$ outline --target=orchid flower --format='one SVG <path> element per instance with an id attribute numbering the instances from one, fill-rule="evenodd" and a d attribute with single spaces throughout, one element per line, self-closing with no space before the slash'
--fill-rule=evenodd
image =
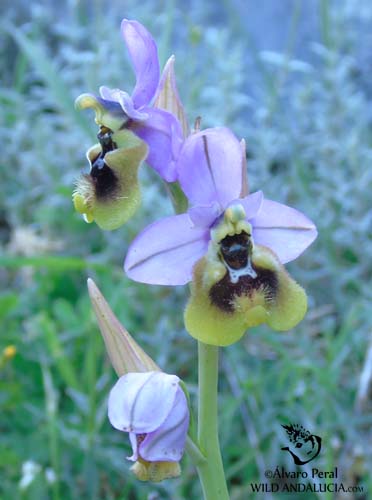
<path id="1" fill-rule="evenodd" d="M 285 205 L 265 199 L 261 191 L 242 197 L 244 190 L 244 176 L 241 144 L 227 128 L 213 128 L 196 133 L 187 138 L 183 146 L 176 166 L 180 184 L 190 203 L 189 212 L 156 221 L 139 234 L 129 248 L 124 267 L 127 274 L 133 280 L 145 283 L 167 285 L 182 285 L 192 280 L 192 295 L 185 314 L 186 326 L 191 335 L 207 344 L 227 345 L 239 339 L 248 327 L 265 322 L 275 329 L 282 330 L 291 328 L 303 318 L 307 307 L 306 295 L 302 288 L 292 280 L 282 265 L 296 258 L 316 239 L 317 232 L 314 224 L 302 213 Z"/>
<path id="2" fill-rule="evenodd" d="M 88 150 L 86 155 L 90 165 L 90 170 L 88 174 L 84 174 L 77 180 L 75 190 L 73 194 L 73 201 L 76 211 L 83 214 L 85 221 L 89 223 L 95 221 L 101 229 L 112 230 L 118 228 L 133 216 L 140 204 L 141 197 L 138 180 L 138 169 L 141 163 L 146 157 L 148 150 L 147 145 L 129 130 L 121 130 L 114 133 L 107 129 L 102 129 L 98 136 L 100 143 L 95 145 Z"/>
<path id="3" fill-rule="evenodd" d="M 183 138 L 181 126 L 177 118 L 172 114 L 151 104 L 157 99 L 164 83 L 164 78 L 160 79 L 160 70 L 156 43 L 145 27 L 136 21 L 124 19 L 121 25 L 121 30 L 136 76 L 136 84 L 131 96 L 127 92 L 117 89 L 111 89 L 105 86 L 100 86 L 100 97 L 92 94 L 83 94 L 76 99 L 76 104 L 79 109 L 92 108 L 96 111 L 96 123 L 115 132 L 120 129 L 128 128 L 149 145 L 149 153 L 146 162 L 153 168 L 168 182 L 176 181 L 177 176 L 175 166 L 175 162 L 182 144 Z"/>
<path id="4" fill-rule="evenodd" d="M 140 480 L 157 482 L 169 478 L 178 476 L 180 472 L 179 462 L 183 456 L 189 423 L 189 410 L 186 396 L 180 385 L 180 379 L 174 375 L 170 375 L 155 371 L 142 373 L 128 373 L 120 377 L 110 392 L 108 403 L 108 417 L 113 427 L 121 431 L 128 432 L 133 453 L 128 459 L 135 462 L 132 470 Z"/>

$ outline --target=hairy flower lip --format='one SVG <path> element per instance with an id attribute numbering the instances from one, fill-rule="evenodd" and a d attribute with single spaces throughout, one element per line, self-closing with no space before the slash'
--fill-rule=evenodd
<path id="1" fill-rule="evenodd" d="M 302 320 L 307 310 L 307 298 L 305 292 L 289 275 L 274 253 L 267 248 L 260 245 L 254 245 L 251 258 L 253 269 L 256 274 L 254 280 L 249 276 L 240 277 L 237 282 L 232 281 L 218 257 L 218 245 L 214 240 L 210 245 L 207 255 L 198 261 L 194 268 L 193 280 L 191 286 L 191 296 L 185 310 L 185 326 L 191 336 L 204 343 L 219 346 L 226 346 L 238 341 L 244 334 L 247 329 L 265 323 L 275 330 L 280 331 L 290 330 Z"/>
<path id="2" fill-rule="evenodd" d="M 234 304 L 234 299 L 243 296 L 244 294 L 251 297 L 264 285 L 268 291 L 267 293 L 273 294 L 275 296 L 277 287 L 278 287 L 276 274 L 271 271 L 252 265 L 256 275 L 254 278 L 249 276 L 241 277 L 237 283 L 232 283 L 227 272 L 224 277 L 220 281 L 213 285 L 209 291 L 209 296 L 213 305 L 230 314 L 235 313 L 236 308 Z"/>
<path id="3" fill-rule="evenodd" d="M 130 131 L 125 129 L 109 135 L 110 142 L 104 154 L 101 144 L 96 144 L 87 151 L 86 156 L 90 166 L 90 173 L 81 175 L 77 182 L 73 195 L 73 202 L 76 210 L 83 215 L 87 222 L 96 222 L 102 229 L 113 230 L 118 228 L 134 215 L 140 204 L 141 196 L 138 179 L 138 169 L 147 156 L 148 146 Z M 102 155 L 102 163 L 95 168 L 95 162 Z M 110 150 L 111 147 L 117 148 Z"/>

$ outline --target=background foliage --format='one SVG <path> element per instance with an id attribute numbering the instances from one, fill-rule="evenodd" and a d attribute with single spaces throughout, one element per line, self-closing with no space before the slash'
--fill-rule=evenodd
<path id="1" fill-rule="evenodd" d="M 293 469 L 289 454 L 279 451 L 286 439 L 281 423 L 298 422 L 323 438 L 323 451 L 316 465 L 328 471 L 337 465 L 346 485 L 359 484 L 372 493 L 371 400 L 362 382 L 371 378 L 371 297 L 372 241 L 370 197 L 372 181 L 371 3 L 367 0 L 326 1 L 225 0 L 221 2 L 187 0 L 100 1 L 30 2 L 2 1 L 0 44 L 1 114 L 0 275 L 3 288 L 0 295 L 0 350 L 15 344 L 17 356 L 0 364 L 0 499 L 166 499 L 201 498 L 194 468 L 184 459 L 182 478 L 157 485 L 138 484 L 127 470 L 128 440 L 109 426 L 106 416 L 106 398 L 114 379 L 87 297 L 86 278 L 92 276 L 125 326 L 166 371 L 180 375 L 187 383 L 193 398 L 196 391 L 196 345 L 183 328 L 182 315 L 188 287 L 173 289 L 133 284 L 122 273 L 122 262 L 128 245 L 138 231 L 154 219 L 172 212 L 160 180 L 146 167 L 142 168 L 143 208 L 122 230 L 104 234 L 94 225 L 86 225 L 72 209 L 71 196 L 74 180 L 85 165 L 84 154 L 95 134 L 92 116 L 74 113 L 73 99 L 83 91 L 96 91 L 100 84 L 130 89 L 134 79 L 119 32 L 121 18 L 136 18 L 149 28 L 159 44 L 162 63 L 174 51 L 180 93 L 191 120 L 201 114 L 204 126 L 227 125 L 247 141 L 250 190 L 263 189 L 267 197 L 298 207 L 318 224 L 319 240 L 288 269 L 307 290 L 311 307 L 305 320 L 291 333 L 275 333 L 264 327 L 251 330 L 240 343 L 223 350 L 220 382 L 221 442 L 232 499 L 248 499 L 251 481 L 264 480 L 264 471 L 280 465 Z M 317 498 L 309 492 L 301 498 Z M 270 498 L 269 492 L 256 498 Z"/>

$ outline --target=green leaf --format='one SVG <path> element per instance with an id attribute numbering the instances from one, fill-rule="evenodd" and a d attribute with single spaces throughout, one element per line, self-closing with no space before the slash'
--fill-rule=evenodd
<path id="1" fill-rule="evenodd" d="M 16 294 L 8 292 L 9 293 L 5 293 L 0 296 L 0 320 L 4 318 L 17 306 L 18 302 L 18 297 Z"/>
<path id="2" fill-rule="evenodd" d="M 53 360 L 58 370 L 60 375 L 67 387 L 78 389 L 80 385 L 78 380 L 79 380 L 73 364 L 66 354 L 57 331 L 55 323 L 46 314 L 40 315 L 40 328 L 43 333 L 43 337 Z"/>
<path id="3" fill-rule="evenodd" d="M 23 267 L 28 266 L 40 268 L 44 268 L 61 271 L 70 270 L 80 270 L 90 268 L 97 270 L 107 270 L 107 264 L 93 263 L 87 260 L 77 257 L 55 256 L 25 257 L 20 257 L 18 256 L 14 257 L 6 255 L 0 255 L 0 266 L 17 269 Z"/>

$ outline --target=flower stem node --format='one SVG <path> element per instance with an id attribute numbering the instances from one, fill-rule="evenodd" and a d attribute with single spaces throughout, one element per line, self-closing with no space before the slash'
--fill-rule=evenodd
<path id="1" fill-rule="evenodd" d="M 206 256 L 199 260 L 194 268 L 190 299 L 185 311 L 185 325 L 190 334 L 203 343 L 222 346 L 229 345 L 239 340 L 248 328 L 266 323 L 275 330 L 287 330 L 292 328 L 303 319 L 307 309 L 307 298 L 305 292 L 288 274 L 274 253 L 269 249 L 261 245 L 254 245 L 251 225 L 246 221 L 244 208 L 239 203 L 226 209 L 223 219 L 211 230 L 211 238 Z"/>
<path id="2" fill-rule="evenodd" d="M 122 130 L 115 132 L 105 127 L 101 127 L 98 137 L 99 143 L 90 148 L 87 152 L 87 156 L 90 166 L 90 172 L 81 176 L 77 182 L 73 197 L 74 206 L 77 212 L 83 215 L 86 222 L 90 223 L 94 221 L 103 229 L 112 230 L 118 228 L 134 215 L 140 204 L 141 198 L 138 180 L 138 169 L 141 163 L 146 157 L 149 148 L 145 143 L 128 130 Z"/>
<path id="3" fill-rule="evenodd" d="M 109 395 L 108 408 L 108 416 L 112 426 L 121 431 L 128 432 L 133 452 L 132 456 L 127 458 L 136 463 L 132 469 L 138 478 L 143 481 L 158 481 L 180 475 L 179 463 L 184 452 L 190 417 L 187 398 L 180 384 L 180 380 L 177 376 L 155 371 L 142 373 L 128 373 L 119 378 Z"/>

